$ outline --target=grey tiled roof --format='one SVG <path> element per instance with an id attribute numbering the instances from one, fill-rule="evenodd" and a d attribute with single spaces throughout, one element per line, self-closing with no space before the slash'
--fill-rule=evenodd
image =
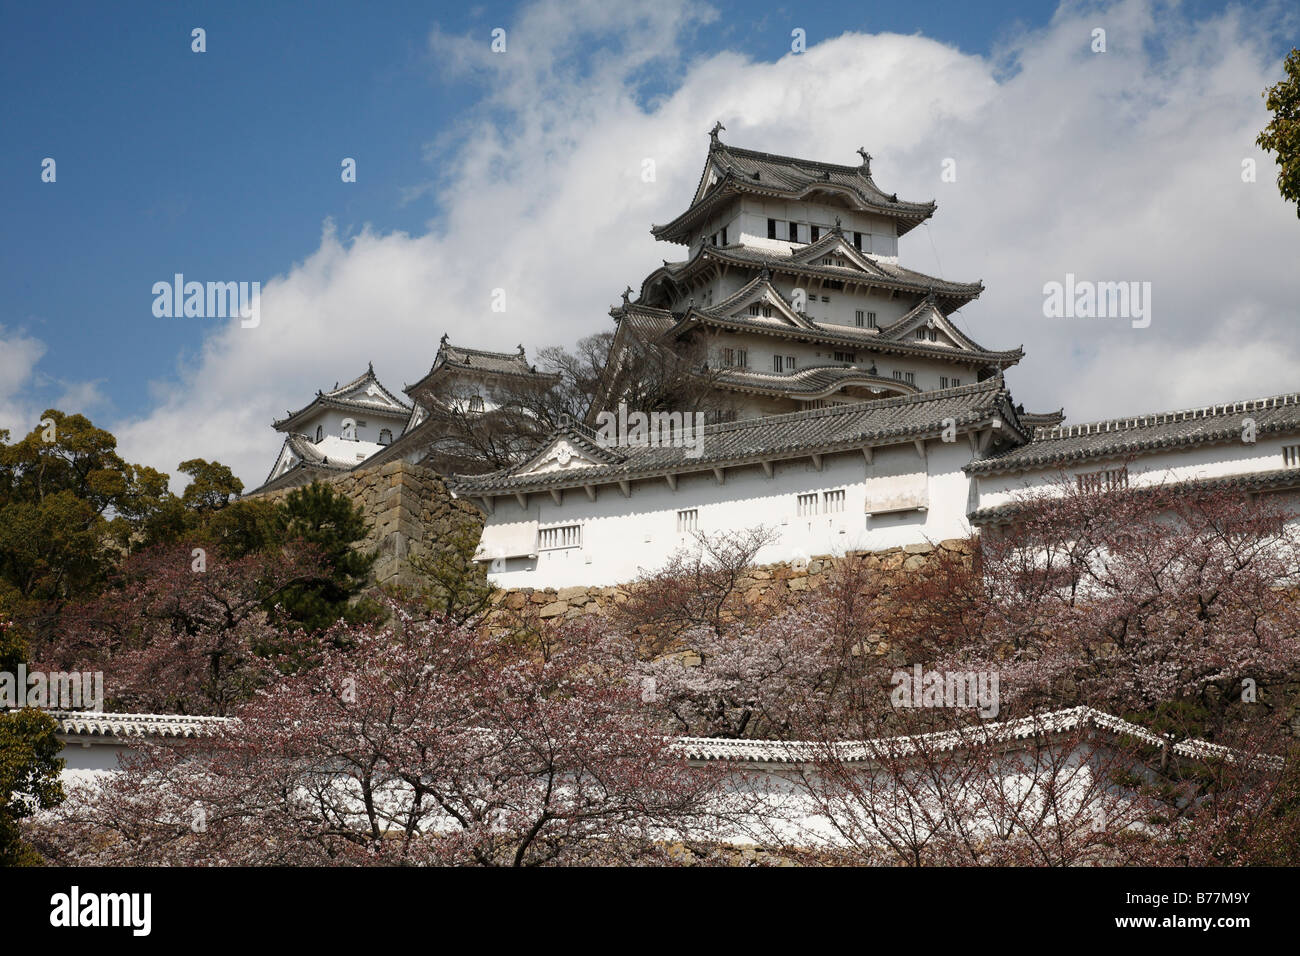
<path id="1" fill-rule="evenodd" d="M 920 754 L 959 751 L 983 743 L 1013 744 L 1018 741 L 1043 739 L 1089 731 L 1161 749 L 1171 747 L 1177 755 L 1194 759 L 1229 757 L 1242 752 L 1196 738 L 1176 743 L 1169 737 L 1091 707 L 1081 706 L 1000 722 L 974 724 L 966 728 L 910 736 L 825 742 L 686 737 L 677 739 L 676 745 L 689 759 L 704 762 L 796 765 L 831 760 L 847 762 L 873 762 Z M 1276 758 L 1266 757 L 1272 766 Z"/>
<path id="2" fill-rule="evenodd" d="M 273 422 L 275 429 L 290 432 L 312 410 L 323 407 L 398 418 L 410 414 L 410 405 L 384 387 L 375 374 L 371 364 L 366 372 L 346 384 L 338 385 L 328 390 L 318 390 L 316 397 L 306 405 L 296 411 L 288 412 L 284 418 Z M 388 403 L 370 398 L 346 398 L 349 393 L 363 386 L 374 384 L 396 407 L 392 407 Z"/>
<path id="3" fill-rule="evenodd" d="M 777 394 L 803 394 L 814 396 L 825 394 L 847 385 L 880 385 L 900 393 L 912 394 L 918 391 L 915 385 L 870 373 L 852 366 L 836 365 L 808 366 L 792 373 L 779 373 L 737 368 L 720 370 L 714 380 L 721 385 Z"/>
<path id="4" fill-rule="evenodd" d="M 920 356 L 946 361 L 976 363 L 983 362 L 1003 368 L 1016 364 L 1023 358 L 1023 350 L 1019 348 L 1002 351 L 967 350 L 919 342 L 892 340 L 855 328 L 828 323 L 812 322 L 813 328 L 807 329 L 777 324 L 770 320 L 745 316 L 720 316 L 715 310 L 692 309 L 683 317 L 682 326 L 688 326 L 695 321 L 733 329 L 771 335 L 778 335 L 802 341 L 820 342 L 879 352 Z"/>
<path id="5" fill-rule="evenodd" d="M 444 375 L 462 372 L 493 376 L 506 376 L 517 379 L 530 379 L 540 383 L 558 380 L 558 374 L 540 372 L 528 362 L 522 346 L 514 353 L 506 353 L 456 346 L 447 342 L 444 336 L 429 372 L 414 384 L 404 386 L 404 392 L 417 398 L 436 378 L 441 379 Z"/>
<path id="6" fill-rule="evenodd" d="M 1036 428 L 1032 442 L 1025 445 L 969 464 L 965 469 L 971 474 L 1009 472 L 1062 465 L 1100 458 L 1111 458 L 1195 445 L 1242 441 L 1245 419 L 1254 419 L 1256 435 L 1300 432 L 1300 392 L 1192 409 L 1079 424 Z"/>
<path id="7" fill-rule="evenodd" d="M 480 371 L 519 375 L 531 375 L 536 374 L 530 366 L 522 349 L 514 353 L 502 353 L 443 344 L 435 359 L 434 367 L 442 364 Z"/>
<path id="8" fill-rule="evenodd" d="M 642 296 L 646 294 L 649 284 L 665 272 L 675 279 L 712 263 L 814 276 L 924 294 L 932 290 L 938 297 L 959 300 L 963 303 L 979 296 L 983 290 L 982 282 L 956 282 L 928 275 L 864 254 L 863 256 L 880 269 L 880 275 L 867 274 L 856 268 L 832 266 L 800 262 L 768 250 L 736 245 L 724 246 L 703 246 L 690 259 L 667 263 L 647 276 L 642 286 Z"/>
<path id="9" fill-rule="evenodd" d="M 865 446 L 938 436 L 950 420 L 960 429 L 981 425 L 995 416 L 1007 424 L 1006 432 L 1024 441 L 1001 376 L 976 384 L 900 397 L 706 426 L 701 432 L 700 455 L 690 459 L 683 447 L 636 446 L 616 449 L 620 461 L 530 475 L 519 474 L 528 464 L 480 476 L 455 476 L 451 486 L 461 495 L 480 495 L 604 483 L 635 478 L 704 470 L 767 460 L 858 449 Z M 586 441 L 594 443 L 594 432 L 588 431 Z"/>
<path id="10" fill-rule="evenodd" d="M 728 146 L 715 140 L 710 149 L 701 183 L 714 166 L 720 171 L 719 181 L 703 193 L 697 188 L 697 198 L 687 210 L 666 225 L 651 227 L 656 238 L 674 241 L 689 239 L 692 226 L 723 195 L 744 192 L 791 198 L 798 198 L 819 187 L 840 191 L 854 197 L 862 206 L 898 219 L 900 235 L 932 215 L 936 207 L 934 202 L 908 202 L 886 193 L 875 184 L 865 163 L 854 166 L 839 165 Z"/>
<path id="11" fill-rule="evenodd" d="M 118 739 L 153 737 L 174 738 L 194 738 L 208 736 L 218 733 L 233 723 L 233 719 L 221 717 L 161 714 L 113 713 L 80 711 L 48 711 L 58 723 L 57 733 L 71 737 L 104 737 Z"/>
<path id="12" fill-rule="evenodd" d="M 1170 482 L 1169 485 L 1181 489 L 1197 489 L 1210 491 L 1224 489 L 1254 492 L 1265 492 L 1287 490 L 1300 486 L 1300 468 L 1284 468 L 1258 472 L 1249 472 L 1210 478 L 1204 478 Z M 987 525 L 1010 521 L 1024 508 L 1024 502 L 1013 500 L 1001 505 L 976 510 L 968 516 L 974 525 Z M 1133 487 L 1132 492 L 1139 494 L 1166 487 L 1166 484 Z"/>

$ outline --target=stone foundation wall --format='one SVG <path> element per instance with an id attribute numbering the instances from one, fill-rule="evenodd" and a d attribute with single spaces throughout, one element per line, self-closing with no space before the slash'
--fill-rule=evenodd
<path id="1" fill-rule="evenodd" d="M 498 590 L 493 594 L 492 603 L 497 606 L 496 618 L 504 620 L 530 606 L 541 619 L 571 619 L 587 614 L 600 614 L 611 606 L 628 600 L 630 584 L 600 587 L 571 587 L 559 589 L 522 589 Z M 776 564 L 752 568 L 737 584 L 749 604 L 774 601 L 788 593 L 820 588 L 826 581 L 829 573 L 842 558 L 824 555 L 814 557 L 804 565 Z M 949 539 L 935 544 L 917 544 L 875 552 L 853 552 L 845 557 L 861 557 L 867 570 L 887 573 L 915 570 L 923 566 L 940 551 L 970 556 L 972 548 L 969 539 Z"/>
<path id="2" fill-rule="evenodd" d="M 425 552 L 456 526 L 468 523 L 477 529 L 482 527 L 483 515 L 472 503 L 452 497 L 443 480 L 435 471 L 397 459 L 372 468 L 347 472 L 326 480 L 333 488 L 361 506 L 371 530 L 361 547 L 379 550 L 379 555 L 373 570 L 375 582 L 381 585 L 410 585 L 413 577 L 405 560 L 411 555 Z M 256 496 L 274 501 L 284 499 L 294 488 L 284 488 Z"/>

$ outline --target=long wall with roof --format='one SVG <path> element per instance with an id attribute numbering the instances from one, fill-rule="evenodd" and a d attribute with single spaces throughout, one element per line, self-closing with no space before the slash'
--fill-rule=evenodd
<path id="1" fill-rule="evenodd" d="M 548 493 L 530 494 L 523 508 L 512 495 L 498 497 L 485 526 L 479 553 L 489 562 L 489 579 L 502 588 L 620 584 L 634 580 L 641 571 L 661 568 L 674 552 L 694 545 L 690 527 L 706 535 L 762 527 L 772 530 L 776 538 L 755 557 L 759 563 L 791 562 L 819 555 L 878 549 L 963 537 L 971 530 L 966 518 L 971 480 L 961 471 L 972 455 L 965 436 L 955 442 L 929 441 L 923 458 L 912 442 L 876 449 L 869 464 L 859 451 L 824 456 L 820 472 L 810 457 L 773 463 L 770 479 L 760 465 L 727 468 L 721 485 L 711 471 L 679 476 L 675 490 L 662 478 L 633 481 L 626 498 L 617 485 L 600 485 L 594 502 L 580 489 L 566 489 L 558 506 Z M 539 541 L 534 557 L 511 557 L 533 540 Z M 578 527 L 576 534 L 558 529 Z"/>

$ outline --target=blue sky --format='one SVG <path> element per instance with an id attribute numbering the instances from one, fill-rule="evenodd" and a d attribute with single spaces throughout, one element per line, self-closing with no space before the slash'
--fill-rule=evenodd
<path id="1" fill-rule="evenodd" d="M 917 83 L 887 74 L 866 91 L 919 114 L 950 110 L 958 124 L 987 109 L 1075 18 L 1111 23 L 1118 54 L 1124 31 L 1141 36 L 1131 56 L 1148 56 L 1128 94 L 1143 97 L 1150 75 L 1168 76 L 1154 47 L 1183 44 L 1224 71 L 1252 63 L 1225 87 L 1248 105 L 1268 67 L 1297 42 L 1295 12 L 1281 6 L 1089 4 L 934 2 L 899 4 L 654 4 L 644 13 L 599 13 L 599 6 L 314 3 L 6 5 L 0 37 L 0 212 L 4 217 L 0 327 L 0 425 L 24 433 L 47 403 L 82 411 L 124 435 L 125 450 L 169 471 L 189 453 L 238 461 L 248 482 L 276 436 L 246 432 L 373 360 L 390 387 L 415 379 L 445 328 L 471 344 L 510 347 L 520 337 L 531 350 L 605 328 L 604 305 L 676 250 L 647 243 L 646 228 L 677 213 L 703 158 L 703 133 L 726 105 L 682 105 L 717 88 L 710 71 L 786 69 L 792 27 L 806 29 L 811 56 L 847 55 L 845 34 L 879 44 L 884 33 L 920 38 L 938 68 L 978 68 L 994 92 L 977 103 L 906 100 Z M 383 296 L 350 291 L 339 347 L 316 355 L 314 341 L 334 329 L 302 320 L 300 335 L 269 336 L 239 357 L 210 320 L 155 319 L 150 288 L 178 271 L 198 280 L 283 280 L 286 287 L 365 255 L 366 236 L 385 263 L 431 250 L 396 245 L 426 237 L 484 242 L 514 227 L 510 213 L 466 205 L 465 190 L 495 190 L 491 164 L 517 161 L 510 150 L 537 149 L 538 189 L 563 189 L 575 174 L 553 158 L 576 141 L 590 142 L 588 124 L 635 122 L 638 114 L 681 139 L 669 192 L 614 221 L 597 223 L 587 240 L 636 250 L 613 274 L 592 273 L 593 299 L 563 321 L 540 309 L 476 343 L 475 314 L 447 307 L 475 294 L 457 289 L 426 303 L 427 336 L 417 314 L 395 325 L 383 340 L 365 339 L 396 307 Z M 844 162 L 832 117 L 813 117 L 807 99 L 782 108 L 736 107 L 733 141 Z M 942 231 L 944 196 L 930 237 L 903 245 L 902 262 L 924 269 L 965 263 L 990 282 L 978 251 Z M 867 145 L 907 185 L 902 162 L 929 134 L 882 121 Z M 185 422 L 236 402 L 251 404 L 247 418 L 208 433 L 205 448 Z M 478 58 L 497 25 L 509 30 L 511 68 Z M 1024 385 L 1039 404 L 1110 407 L 1073 392 L 1058 399 L 1030 380 Z M 1215 89 L 1163 89 L 1190 114 Z M 230 368 L 249 368 L 252 354 L 263 364 L 256 378 L 222 393 Z M 538 269 L 528 282 L 584 283 L 581 270 L 556 276 L 557 266 Z M 1096 362 L 1097 342 L 1087 340 L 1052 350 Z M 1222 23 L 1230 23 L 1227 52 L 1201 49 Z M 512 257 L 554 255 L 543 240 L 513 250 Z M 340 182 L 341 158 L 357 159 L 358 182 Z M 297 296 L 310 312 L 315 294 L 341 299 L 327 284 Z M 639 68 L 607 62 L 652 46 Z M 206 29 L 207 52 L 191 53 L 190 30 Z M 574 128 L 546 107 L 558 101 L 573 107 Z M 39 179 L 45 156 L 57 161 L 56 183 Z M 925 180 L 904 196 L 924 199 L 940 191 Z M 1111 130 L 1117 170 L 1128 146 Z M 991 348 L 1026 340 L 985 333 Z M 541 50 L 551 59 L 544 73 L 526 57 Z M 581 225 L 587 214 L 571 204 L 564 222 Z M 849 59 L 839 76 L 852 83 L 860 60 Z M 780 149 L 791 129 L 801 130 L 798 148 Z M 415 278 L 394 274 L 382 280 L 389 290 Z M 1122 102 L 1123 87 L 1094 94 Z M 1024 175 L 1043 180 L 1041 164 Z"/>

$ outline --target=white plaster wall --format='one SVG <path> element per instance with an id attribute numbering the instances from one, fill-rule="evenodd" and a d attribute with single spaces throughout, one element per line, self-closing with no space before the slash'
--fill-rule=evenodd
<path id="1" fill-rule="evenodd" d="M 496 498 L 494 511 L 486 517 L 481 552 L 490 557 L 519 534 L 520 522 L 537 521 L 543 526 L 582 524 L 582 547 L 540 552 L 537 558 L 509 558 L 489 566 L 489 578 L 504 588 L 623 584 L 664 565 L 672 553 L 693 543 L 691 536 L 676 531 L 679 510 L 698 509 L 698 529 L 705 534 L 763 526 L 776 530 L 778 539 L 755 556 L 760 564 L 853 550 L 872 550 L 968 535 L 967 508 L 970 481 L 961 469 L 971 458 L 970 446 L 962 435 L 957 443 L 928 442 L 923 460 L 911 443 L 876 450 L 871 466 L 858 451 L 825 456 L 820 473 L 809 458 L 776 463 L 770 480 L 758 465 L 728 470 L 720 486 L 711 472 L 680 476 L 674 492 L 663 478 L 633 482 L 626 498 L 616 485 L 599 486 L 595 502 L 581 489 L 566 490 L 558 506 L 548 493 L 531 495 L 524 511 L 512 496 Z M 868 492 L 876 504 L 892 484 L 905 485 L 920 472 L 928 497 L 928 510 L 866 517 Z M 822 513 L 825 491 L 845 490 L 844 511 L 833 514 Z M 818 494 L 818 515 L 804 518 L 797 515 L 797 495 Z"/>
<path id="2" fill-rule="evenodd" d="M 129 753 L 131 748 L 119 743 L 100 741 L 82 741 L 75 738 L 64 740 L 64 745 L 58 756 L 65 761 L 65 772 L 119 770 L 119 756 Z"/>
<path id="3" fill-rule="evenodd" d="M 878 375 L 889 379 L 895 370 L 912 371 L 918 390 L 936 390 L 942 386 L 941 377 L 956 378 L 965 386 L 978 382 L 978 373 L 973 365 L 960 362 L 960 354 L 954 354 L 954 362 L 883 353 L 872 350 L 869 337 L 859 346 L 835 346 L 808 343 L 745 332 L 717 332 L 710 341 L 710 358 L 713 363 L 721 364 L 723 348 L 745 349 L 747 353 L 747 367 L 758 372 L 774 373 L 774 356 L 795 356 L 797 365 L 796 371 L 821 365 L 847 365 L 833 358 L 836 351 L 849 351 L 856 357 L 855 366 L 865 371 L 875 362 Z"/>
<path id="4" fill-rule="evenodd" d="M 325 436 L 341 436 L 343 431 L 342 421 L 349 418 L 366 424 L 357 428 L 357 441 L 362 442 L 378 443 L 381 429 L 387 428 L 391 431 L 394 439 L 401 434 L 409 414 L 405 411 L 389 413 L 381 411 L 345 412 L 336 409 L 328 408 L 320 411 L 304 425 L 299 426 L 300 432 L 314 441 L 317 424 L 321 425 Z"/>
<path id="5" fill-rule="evenodd" d="M 1277 470 L 1284 468 L 1283 447 L 1300 443 L 1300 437 L 1292 435 L 1287 437 L 1262 437 L 1254 444 L 1239 442 L 1164 451 L 1136 458 L 1127 463 L 1130 487 Z M 1020 474 L 977 476 L 978 508 L 998 507 L 1009 502 L 1018 494 L 1049 488 L 1064 473 L 1072 483 L 1076 475 L 1124 467 L 1127 462 L 1122 457 L 1075 463 L 1062 471 L 1061 467 L 1044 468 Z"/>
<path id="6" fill-rule="evenodd" d="M 738 220 L 739 242 L 760 247 L 768 245 L 767 219 L 772 218 L 784 223 L 792 221 L 801 224 L 800 238 L 803 243 L 809 239 L 808 225 L 819 224 L 823 237 L 834 226 L 837 216 L 841 221 L 841 227 L 852 241 L 852 232 L 864 232 L 864 252 L 892 259 L 898 255 L 897 223 L 891 218 L 848 209 L 842 206 L 808 201 L 780 200 L 746 196 L 741 200 Z M 788 234 L 778 225 L 778 235 L 783 241 Z M 729 227 L 729 240 L 732 231 Z"/>
<path id="7" fill-rule="evenodd" d="M 749 767 L 726 776 L 714 801 L 721 815 L 730 821 L 715 837 L 739 845 L 775 845 L 830 848 L 851 846 L 848 832 L 856 843 L 881 841 L 881 851 L 887 850 L 881 832 L 873 822 L 873 813 L 886 818 L 897 812 L 894 838 L 904 831 L 920 838 L 928 833 L 916 820 L 941 818 L 941 809 L 964 808 L 964 824 L 974 833 L 992 834 L 1006 821 L 992 819 L 981 779 L 967 779 L 954 756 L 952 772 L 939 771 L 939 781 L 931 780 L 928 770 L 918 767 L 903 789 L 896 784 L 897 778 L 877 769 L 862 769 L 854 773 L 854 795 L 845 794 L 842 780 L 827 784 L 816 767 L 772 764 Z M 1029 752 L 1015 749 L 991 761 L 990 768 L 1002 792 L 1020 797 L 1023 811 L 1034 807 L 1051 820 L 1048 799 L 1065 820 L 1095 818 L 1100 825 L 1110 805 L 1126 806 L 1131 798 L 1125 790 L 1097 786 L 1094 768 L 1098 761 L 1107 766 L 1116 756 L 1106 747 L 1076 746 L 1067 755 L 1061 745 L 1053 758 L 1042 757 L 1039 766 Z M 918 810 L 911 830 L 905 814 L 908 801 Z M 1054 774 L 1040 768 L 1059 761 L 1059 772 Z M 812 798 L 809 790 L 830 796 L 824 803 Z M 709 766 L 709 762 L 693 761 L 696 766 Z M 828 807 L 834 814 L 834 820 L 825 814 Z"/>

